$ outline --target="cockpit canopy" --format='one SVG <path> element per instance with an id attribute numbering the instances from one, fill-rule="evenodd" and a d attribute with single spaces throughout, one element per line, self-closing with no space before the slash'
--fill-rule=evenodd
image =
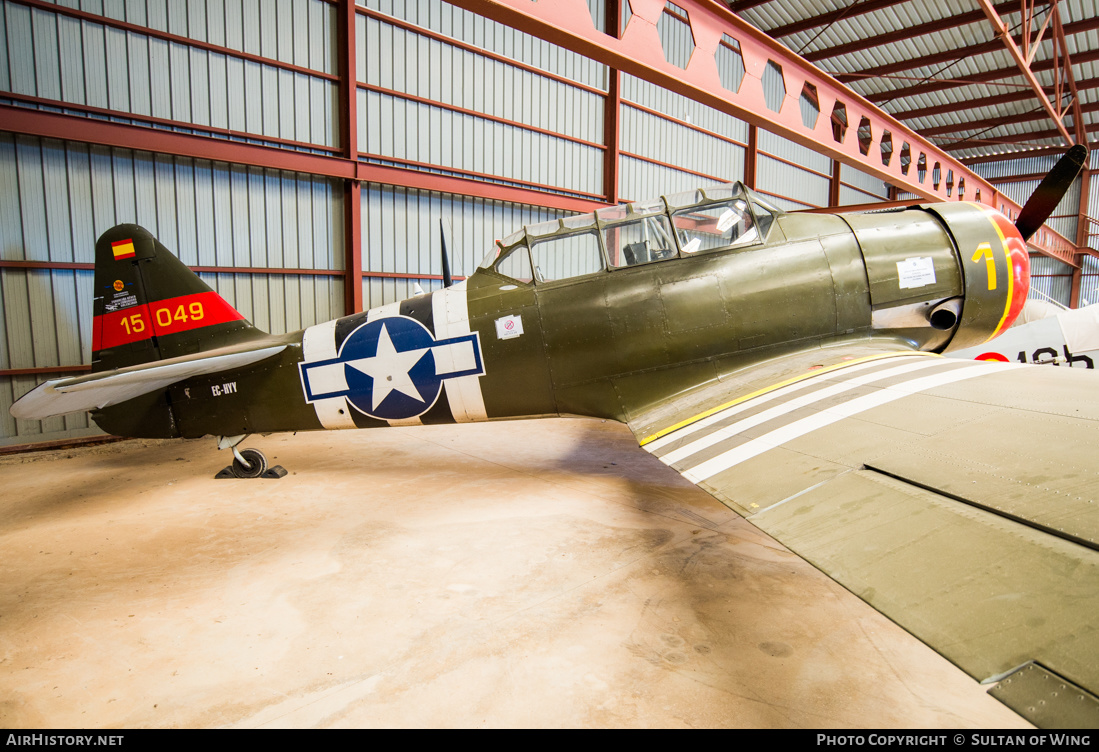
<path id="1" fill-rule="evenodd" d="M 479 266 L 524 283 L 540 283 L 715 251 L 756 245 L 765 242 L 779 210 L 739 183 L 723 185 L 665 196 L 655 200 L 608 207 L 594 212 L 526 226 L 499 242 Z"/>

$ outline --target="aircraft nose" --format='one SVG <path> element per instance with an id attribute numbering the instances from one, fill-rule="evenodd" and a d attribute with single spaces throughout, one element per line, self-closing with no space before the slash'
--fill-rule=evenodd
<path id="1" fill-rule="evenodd" d="M 1011 326 L 1021 312 L 1029 293 L 1030 275 L 1029 253 L 1026 243 L 1017 227 L 1001 214 L 994 211 L 994 221 L 1000 233 L 1004 249 L 1010 269 L 1011 281 L 1010 293 L 1003 320 L 997 330 L 997 334 Z"/>

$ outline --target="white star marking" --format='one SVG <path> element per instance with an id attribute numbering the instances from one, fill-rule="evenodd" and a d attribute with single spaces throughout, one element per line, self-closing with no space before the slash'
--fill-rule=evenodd
<path id="1" fill-rule="evenodd" d="M 425 401 L 410 377 L 409 372 L 430 348 L 426 348 L 399 352 L 394 349 L 385 324 L 383 322 L 375 356 L 347 362 L 347 365 L 371 377 L 373 381 L 372 396 L 372 410 L 377 409 L 378 405 L 393 391 L 397 391 L 421 402 Z"/>

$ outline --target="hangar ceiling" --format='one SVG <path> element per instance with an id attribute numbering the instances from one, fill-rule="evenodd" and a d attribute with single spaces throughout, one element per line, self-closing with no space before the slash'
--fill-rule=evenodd
<path id="1" fill-rule="evenodd" d="M 1096 142 L 1099 121 L 1099 19 L 1094 0 L 1010 0 L 1004 3 L 991 0 L 835 0 L 824 3 L 804 3 L 799 0 L 734 0 L 728 4 L 733 11 L 964 162 L 1016 152 L 1062 151 L 1067 140 Z M 1010 46 L 998 32 L 998 26 L 1011 34 Z M 1063 114 L 1063 124 L 1055 122 L 1051 113 Z M 1049 104 L 1038 100 L 1038 88 Z"/>

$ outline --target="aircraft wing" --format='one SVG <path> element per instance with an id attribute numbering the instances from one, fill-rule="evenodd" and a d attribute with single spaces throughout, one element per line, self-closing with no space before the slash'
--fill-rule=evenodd
<path id="1" fill-rule="evenodd" d="M 96 409 L 128 400 L 194 376 L 209 374 L 246 366 L 273 356 L 286 348 L 286 344 L 273 344 L 269 341 L 257 341 L 218 349 L 84 376 L 50 380 L 39 385 L 14 403 L 9 411 L 15 418 L 39 420 L 72 412 Z"/>
<path id="2" fill-rule="evenodd" d="M 1099 407 L 1093 378 L 1079 370 L 957 360 L 903 350 L 867 346 L 860 349 L 821 348 L 766 362 L 679 396 L 635 416 L 629 423 L 643 447 L 869 603 L 982 683 L 998 683 L 991 693 L 1037 726 L 1099 728 L 1099 526 Z"/>

